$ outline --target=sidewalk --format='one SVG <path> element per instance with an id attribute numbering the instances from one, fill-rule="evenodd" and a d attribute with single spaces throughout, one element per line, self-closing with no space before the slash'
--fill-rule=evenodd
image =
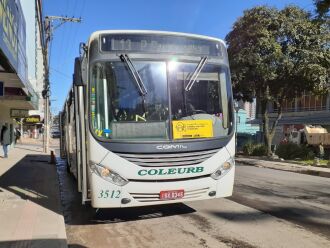
<path id="1" fill-rule="evenodd" d="M 267 160 L 257 157 L 248 157 L 240 156 L 235 158 L 235 161 L 240 164 L 253 166 L 273 169 L 287 171 L 298 173 L 311 175 L 325 177 L 330 178 L 330 170 L 329 168 L 325 168 L 312 166 L 306 166 L 292 163 L 288 162 L 283 162 L 275 160 Z"/>
<path id="2" fill-rule="evenodd" d="M 3 159 L 1 150 L 0 155 L 0 247 L 45 247 L 49 248 L 54 247 L 67 247 L 64 219 L 62 214 L 57 173 L 56 168 L 54 164 L 49 164 L 50 156 L 42 152 L 42 148 L 40 144 L 32 144 L 24 145 L 20 144 L 9 151 L 9 159 Z"/>

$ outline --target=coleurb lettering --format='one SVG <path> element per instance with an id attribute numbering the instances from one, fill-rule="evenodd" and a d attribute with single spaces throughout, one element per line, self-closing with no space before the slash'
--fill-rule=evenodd
<path id="1" fill-rule="evenodd" d="M 150 175 L 154 175 L 158 174 L 158 170 L 154 169 L 152 169 L 148 171 L 149 176 Z"/>
<path id="2" fill-rule="evenodd" d="M 147 169 L 139 170 L 138 173 L 139 176 L 143 176 L 150 175 L 150 176 L 157 175 L 170 175 L 190 173 L 200 173 L 204 171 L 204 167 L 183 167 L 185 168 L 180 168 L 157 169 Z"/>
<path id="3" fill-rule="evenodd" d="M 171 168 L 168 170 L 168 174 L 176 174 L 176 170 L 178 169 L 175 168 Z"/>
<path id="4" fill-rule="evenodd" d="M 190 167 L 189 169 L 188 167 L 187 173 L 194 173 L 195 171 L 195 167 Z"/>
<path id="5" fill-rule="evenodd" d="M 185 170 L 189 168 L 187 168 L 178 168 L 178 174 L 183 174 L 187 171 Z M 203 168 L 202 166 L 201 168 Z"/>

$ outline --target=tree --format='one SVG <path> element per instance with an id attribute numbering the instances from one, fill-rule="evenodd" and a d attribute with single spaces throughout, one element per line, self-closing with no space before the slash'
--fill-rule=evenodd
<path id="1" fill-rule="evenodd" d="M 284 101 L 289 101 L 299 96 L 305 91 L 320 93 L 328 92 L 327 82 L 329 82 L 330 48 L 327 42 L 329 38 L 329 30 L 324 28 L 319 22 L 313 22 L 309 13 L 295 6 L 289 6 L 280 11 L 275 8 L 261 6 L 245 11 L 243 16 L 236 21 L 231 32 L 226 37 L 234 90 L 244 100 L 248 100 L 252 97 L 257 97 L 261 109 L 263 130 L 265 143 L 268 149 L 268 155 L 272 156 L 271 146 L 277 124 L 282 116 L 282 108 Z M 274 103 L 277 107 L 277 115 L 274 121 L 270 122 L 268 110 L 268 106 Z"/>
<path id="2" fill-rule="evenodd" d="M 314 0 L 314 3 L 316 7 L 316 11 L 318 14 L 320 18 L 326 17 L 330 10 L 330 0 Z"/>

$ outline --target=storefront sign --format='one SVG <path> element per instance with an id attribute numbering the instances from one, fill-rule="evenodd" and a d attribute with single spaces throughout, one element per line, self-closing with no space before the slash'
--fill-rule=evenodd
<path id="1" fill-rule="evenodd" d="M 24 109 L 11 109 L 10 112 L 10 116 L 14 118 L 21 118 L 28 117 L 29 115 L 29 111 Z"/>
<path id="2" fill-rule="evenodd" d="M 20 78 L 24 82 L 26 79 L 26 48 L 25 44 L 26 40 L 26 26 L 24 17 L 22 9 L 19 1 L 9 0 L 0 0 L 0 49 L 8 60 L 11 65 L 15 70 Z"/>
<path id="3" fill-rule="evenodd" d="M 40 116 L 36 115 L 34 116 L 30 116 L 24 119 L 24 123 L 27 124 L 33 124 L 40 123 Z"/>

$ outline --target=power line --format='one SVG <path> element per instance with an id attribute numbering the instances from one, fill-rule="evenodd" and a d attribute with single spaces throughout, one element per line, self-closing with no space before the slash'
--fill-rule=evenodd
<path id="1" fill-rule="evenodd" d="M 71 79 L 73 78 L 59 70 L 52 67 L 50 67 L 50 70 L 55 72 L 60 75 L 67 78 Z"/>
<path id="2" fill-rule="evenodd" d="M 43 50 L 45 66 L 44 89 L 42 93 L 44 100 L 44 109 L 45 107 L 44 116 L 44 128 L 43 145 L 43 149 L 46 154 L 48 152 L 49 142 L 49 124 L 50 110 L 49 112 L 50 103 L 49 99 L 50 95 L 50 84 L 49 80 L 50 66 L 49 61 L 50 63 L 50 54 L 51 42 L 53 38 L 54 31 L 62 25 L 67 22 L 81 22 L 81 18 L 68 17 L 58 16 L 45 16 L 45 40 Z M 54 26 L 55 21 L 58 23 Z"/>

